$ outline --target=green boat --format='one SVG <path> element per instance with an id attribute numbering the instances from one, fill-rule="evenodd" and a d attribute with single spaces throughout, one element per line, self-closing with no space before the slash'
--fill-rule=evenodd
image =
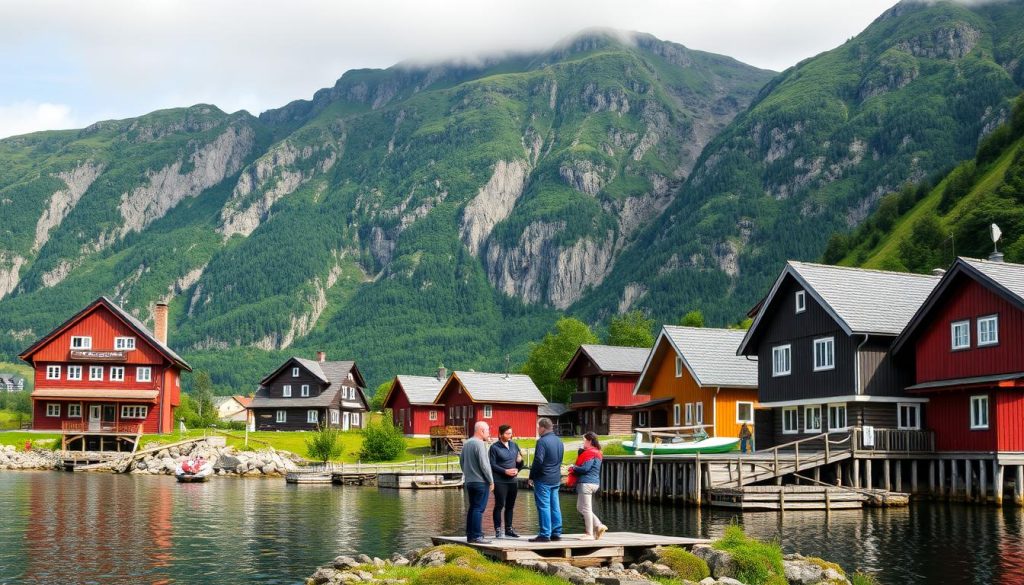
<path id="1" fill-rule="evenodd" d="M 739 442 L 738 438 L 710 437 L 699 440 L 670 440 L 663 442 L 643 442 L 641 432 L 637 432 L 632 441 L 625 441 L 621 444 L 625 450 L 636 455 L 650 455 L 652 451 L 656 455 L 661 455 L 726 453 L 737 449 Z"/>

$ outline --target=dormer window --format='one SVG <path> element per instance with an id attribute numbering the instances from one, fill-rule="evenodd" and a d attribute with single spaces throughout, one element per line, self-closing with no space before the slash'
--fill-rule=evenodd
<path id="1" fill-rule="evenodd" d="M 91 337 L 85 336 L 72 336 L 71 341 L 70 348 L 74 350 L 87 350 L 91 349 Z"/>
<path id="2" fill-rule="evenodd" d="M 136 341 L 135 337 L 115 337 L 114 348 L 116 350 L 124 351 L 133 350 L 136 348 Z"/>
<path id="3" fill-rule="evenodd" d="M 805 291 L 802 290 L 795 293 L 795 313 L 799 314 L 806 310 L 806 302 Z"/>
<path id="4" fill-rule="evenodd" d="M 292 370 L 292 377 L 295 378 L 299 377 L 300 373 L 299 374 L 300 370 L 299 367 L 293 367 Z"/>

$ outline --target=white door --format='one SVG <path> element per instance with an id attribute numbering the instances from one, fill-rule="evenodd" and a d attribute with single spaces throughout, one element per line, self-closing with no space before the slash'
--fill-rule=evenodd
<path id="1" fill-rule="evenodd" d="M 89 405 L 89 415 L 88 422 L 90 431 L 97 431 L 100 429 L 101 419 L 101 405 Z"/>
<path id="2" fill-rule="evenodd" d="M 350 418 L 348 412 L 342 412 L 342 429 L 347 432 L 350 428 Z"/>

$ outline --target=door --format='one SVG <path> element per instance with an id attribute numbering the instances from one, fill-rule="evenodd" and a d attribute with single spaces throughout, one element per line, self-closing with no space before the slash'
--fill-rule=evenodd
<path id="1" fill-rule="evenodd" d="M 89 406 L 88 429 L 91 431 L 97 431 L 100 429 L 101 419 L 101 405 L 93 404 Z"/>
<path id="2" fill-rule="evenodd" d="M 102 407 L 102 428 L 111 429 L 115 426 L 116 405 L 112 404 L 104 404 Z"/>
<path id="3" fill-rule="evenodd" d="M 347 431 L 350 429 L 350 417 L 348 412 L 342 412 L 342 430 Z"/>

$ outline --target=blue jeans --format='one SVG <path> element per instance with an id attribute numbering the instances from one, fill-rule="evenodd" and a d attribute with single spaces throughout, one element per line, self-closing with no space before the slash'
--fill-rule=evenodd
<path id="1" fill-rule="evenodd" d="M 748 438 L 741 438 L 740 441 L 741 449 L 741 453 L 746 453 L 748 452 L 748 448 L 750 445 L 751 440 Z"/>
<path id="2" fill-rule="evenodd" d="M 483 538 L 483 531 L 482 522 L 483 514 L 486 508 L 489 494 L 489 484 L 485 482 L 469 482 L 464 485 L 469 503 L 469 507 L 467 512 L 466 527 L 466 535 L 468 540 Z"/>
<path id="3" fill-rule="evenodd" d="M 538 536 L 549 537 L 562 535 L 562 519 L 559 500 L 559 485 L 534 482 L 534 497 L 538 513 L 539 527 Z"/>

